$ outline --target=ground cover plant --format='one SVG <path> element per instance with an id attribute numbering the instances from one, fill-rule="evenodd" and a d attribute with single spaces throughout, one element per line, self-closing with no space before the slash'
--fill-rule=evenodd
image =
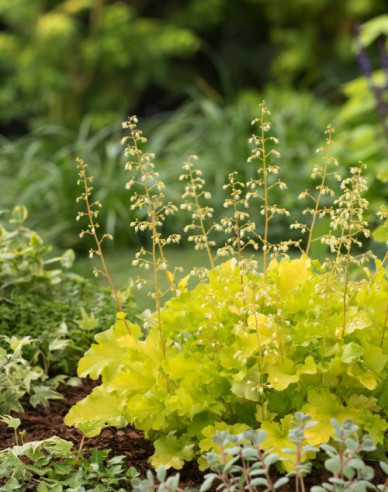
<path id="1" fill-rule="evenodd" d="M 168 476 L 164 467 L 159 467 L 156 476 L 148 469 L 145 478 L 141 478 L 135 468 L 125 466 L 125 455 L 110 457 L 109 451 L 83 448 L 76 449 L 70 441 L 56 437 L 24 443 L 19 419 L 7 416 L 1 419 L 14 429 L 15 446 L 0 451 L 0 490 L 29 490 L 86 491 L 125 490 L 146 491 L 157 489 L 161 491 L 198 490 L 204 492 L 215 485 L 220 490 L 278 490 L 284 485 L 302 491 L 315 484 L 312 492 L 373 489 L 385 492 L 388 484 L 388 465 L 382 461 L 372 467 L 363 459 L 376 449 L 369 435 L 359 436 L 358 427 L 349 419 L 342 426 L 333 418 L 331 422 L 335 436 L 333 445 L 323 445 L 322 450 L 328 475 L 324 478 L 327 482 L 322 483 L 311 475 L 312 461 L 301 463 L 301 456 L 319 450 L 310 444 L 305 436 L 306 430 L 317 424 L 301 412 L 295 414 L 293 424 L 288 434 L 288 449 L 284 448 L 286 459 L 269 450 L 263 452 L 261 447 L 267 436 L 265 431 L 248 430 L 238 434 L 232 434 L 227 431 L 218 432 L 212 439 L 215 450 L 204 455 L 209 471 L 188 488 L 184 478 L 177 474 Z M 282 476 L 276 468 L 284 460 L 289 462 L 291 471 Z"/>
<path id="2" fill-rule="evenodd" d="M 130 480 L 138 474 L 134 467 L 127 468 L 125 461 L 125 456 L 116 456 L 109 458 L 109 450 L 75 450 L 72 442 L 54 436 L 45 440 L 18 444 L 11 448 L 0 451 L 0 491 L 15 491 L 36 490 L 40 492 L 51 491 L 59 492 L 66 491 L 91 491 L 102 492 L 116 490 L 123 492 L 129 490 Z M 10 421 L 17 428 L 17 422 Z"/>
<path id="3" fill-rule="evenodd" d="M 21 403 L 22 398 L 28 396 L 29 403 L 34 407 L 39 405 L 48 406 L 48 400 L 61 398 L 61 396 L 56 390 L 59 384 L 64 382 L 67 378 L 63 375 L 59 375 L 51 379 L 39 365 L 32 365 L 23 356 L 23 347 L 31 343 L 30 337 L 25 337 L 20 339 L 1 336 L 9 346 L 8 350 L 0 346 L 0 415 L 9 413 L 12 411 L 22 411 L 23 407 Z"/>
<path id="4" fill-rule="evenodd" d="M 226 431 L 217 432 L 213 439 L 217 449 L 204 455 L 210 472 L 206 474 L 199 490 L 205 492 L 216 485 L 218 490 L 226 491 L 261 490 L 274 492 L 289 483 L 293 483 L 295 491 L 305 491 L 308 485 L 306 480 L 312 467 L 312 462 L 302 463 L 301 457 L 305 454 L 318 452 L 317 448 L 308 443 L 304 432 L 316 424 L 308 416 L 298 412 L 288 435 L 288 441 L 296 447 L 283 450 L 289 457 L 285 458 L 291 465 L 292 470 L 284 476 L 279 477 L 274 468 L 281 460 L 278 454 L 267 451 L 263 452 L 261 447 L 267 436 L 265 431 L 248 430 L 236 435 Z M 327 482 L 311 487 L 311 492 L 340 491 L 360 491 L 373 490 L 386 491 L 388 484 L 388 478 L 376 486 L 372 481 L 374 477 L 374 470 L 363 461 L 361 453 L 374 451 L 375 447 L 369 435 L 365 435 L 360 439 L 357 426 L 350 420 L 346 420 L 342 426 L 333 418 L 331 422 L 334 430 L 336 447 L 329 445 L 322 445 L 322 450 L 326 453 L 325 468 L 331 475 Z M 165 468 L 159 467 L 156 477 L 150 471 L 145 479 L 136 478 L 132 480 L 133 489 L 138 492 L 157 488 L 161 491 L 179 492 L 179 474 L 167 478 Z M 388 477 L 388 465 L 383 462 L 379 462 L 384 474 Z"/>
<path id="5" fill-rule="evenodd" d="M 364 217 L 368 207 L 364 194 L 367 188 L 363 164 L 351 167 L 345 176 L 339 175 L 332 127 L 326 129 L 326 144 L 318 150 L 318 160 L 312 171 L 313 188 L 301 191 L 300 198 L 308 200 L 304 222 L 292 222 L 291 227 L 302 234 L 302 239 L 272 242 L 270 223 L 275 215 L 289 216 L 290 212 L 272 200 L 272 189 L 286 189 L 278 163 L 277 138 L 271 134 L 270 112 L 263 103 L 258 117 L 251 123 L 259 130 L 251 136 L 252 151 L 248 160 L 256 171 L 251 179 L 242 183 L 237 173 L 230 173 L 225 188 L 230 195 L 224 202 L 225 214 L 219 223 L 212 222 L 213 210 L 206 202 L 210 195 L 193 156 L 185 163 L 182 177 L 185 187 L 181 207 L 189 212 L 190 218 L 185 230 L 189 241 L 208 254 L 209 268 L 194 269 L 190 274 L 199 280 L 194 288 L 188 288 L 189 275 L 180 276 L 179 269 L 169 270 L 165 246 L 180 242 L 180 234 L 162 235 L 166 218 L 178 211 L 177 205 L 164 199 L 164 185 L 153 163 L 154 156 L 141 150 L 146 141 L 133 116 L 124 126 L 129 132 L 126 142 L 127 170 L 132 173 L 126 187 L 131 191 L 131 209 L 140 213 L 132 223 L 134 230 L 150 234 L 150 248 L 142 247 L 133 263 L 153 272 L 154 280 L 150 294 L 155 301 L 155 313 L 140 326 L 127 319 L 119 303 L 116 325 L 97 335 L 94 343 L 79 363 L 78 375 L 103 380 L 87 398 L 76 404 L 65 418 L 67 425 L 75 425 L 88 436 L 97 435 L 105 425 L 123 426 L 130 422 L 143 431 L 156 447 L 151 465 L 181 468 L 184 462 L 198 457 L 201 467 L 207 467 L 201 455 L 215 448 L 211 438 L 219 429 L 237 433 L 258 426 L 268 434 L 262 449 L 270 448 L 282 458 L 295 411 L 302 411 L 318 421 L 316 426 L 306 429 L 306 437 L 314 447 L 329 443 L 336 436 L 329 420 L 334 417 L 341 423 L 351 418 L 362 432 L 368 432 L 381 450 L 385 446 L 388 400 L 387 366 L 388 356 L 387 336 L 388 288 L 384 262 L 362 248 L 362 237 L 369 238 L 370 232 Z M 97 219 L 101 205 L 92 198 L 91 178 L 83 161 L 79 159 L 79 184 L 84 188 L 78 200 L 86 206 L 77 214 L 80 221 L 86 216 L 87 224 L 80 236 L 91 236 L 96 243 L 89 253 L 102 259 L 102 269 L 94 273 L 104 275 L 113 287 L 104 259 L 101 243 L 110 236 L 99 235 Z M 323 263 L 310 257 L 314 242 L 328 246 L 329 254 Z M 226 233 L 226 244 L 216 250 L 213 232 Z M 159 288 L 160 275 L 166 276 L 170 284 L 167 292 Z M 328 230 L 322 234 L 317 226 L 326 219 Z M 137 288 L 148 288 L 148 282 L 138 277 Z M 290 259 L 287 255 L 293 246 L 300 253 Z M 260 266 L 253 252 L 261 250 Z M 281 465 L 288 471 L 289 464 L 284 460 Z M 310 449 L 309 459 L 316 453 Z"/>
<path id="6" fill-rule="evenodd" d="M 58 257 L 50 256 L 51 245 L 45 243 L 39 235 L 25 226 L 28 214 L 27 208 L 16 206 L 10 214 L 3 213 L 0 219 L 0 330 L 3 335 L 0 339 L 4 357 L 19 358 L 7 352 L 9 345 L 16 347 L 22 341 L 24 361 L 41 368 L 45 376 L 63 373 L 73 376 L 80 356 L 90 344 L 94 335 L 110 322 L 109 305 L 113 311 L 114 300 L 110 291 L 97 288 L 89 281 L 71 271 L 74 255 L 70 249 Z M 136 316 L 140 311 L 133 299 L 129 288 L 120 293 L 123 304 Z"/>

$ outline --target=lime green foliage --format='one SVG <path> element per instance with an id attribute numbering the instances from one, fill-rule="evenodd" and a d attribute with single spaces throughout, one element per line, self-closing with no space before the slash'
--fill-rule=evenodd
<path id="1" fill-rule="evenodd" d="M 0 414 L 6 414 L 12 411 L 22 411 L 23 408 L 20 402 L 21 398 L 27 395 L 30 403 L 34 408 L 38 405 L 48 406 L 48 399 L 61 399 L 61 395 L 55 390 L 59 384 L 66 379 L 64 376 L 59 376 L 49 379 L 41 367 L 31 365 L 23 356 L 23 347 L 33 342 L 28 336 L 21 339 L 14 337 L 2 337 L 9 347 L 8 351 L 0 346 Z"/>
<path id="2" fill-rule="evenodd" d="M 133 263 L 153 270 L 155 291 L 151 293 L 157 312 L 145 320 L 143 328 L 133 323 L 128 330 L 125 313 L 118 313 L 115 326 L 96 336 L 96 341 L 80 361 L 78 371 L 80 377 L 102 378 L 102 384 L 69 411 L 64 422 L 78 427 L 88 436 L 97 435 L 105 425 L 119 426 L 132 423 L 154 442 L 155 453 L 151 459 L 153 466 L 182 467 L 184 462 L 209 449 L 209 438 L 218 430 L 242 431 L 248 427 L 261 427 L 268 434 L 267 445 L 282 457 L 296 410 L 307 413 L 320 422 L 305 431 L 312 445 L 327 443 L 335 436 L 329 420 L 334 417 L 341 422 L 350 418 L 364 431 L 369 432 L 377 444 L 382 445 L 387 424 L 387 374 L 388 370 L 387 313 L 388 285 L 383 264 L 369 253 L 355 255 L 355 247 L 363 246 L 360 237 L 371 235 L 363 216 L 369 204 L 363 197 L 367 183 L 362 173 L 363 166 L 350 168 L 350 175 L 342 179 L 336 173 L 337 162 L 326 152 L 323 158 L 325 165 L 313 170 L 316 190 L 307 193 L 316 205 L 306 211 L 310 240 L 329 245 L 331 256 L 323 263 L 309 258 L 304 252 L 302 240 L 295 243 L 301 252 L 299 258 L 290 259 L 286 253 L 294 241 L 273 242 L 270 221 L 277 214 L 288 216 L 289 212 L 273 201 L 272 189 L 285 189 L 278 163 L 277 139 L 271 134 L 270 112 L 262 102 L 259 117 L 251 123 L 259 129 L 251 137 L 253 148 L 248 160 L 256 171 L 255 177 L 245 183 L 240 181 L 237 173 L 231 173 L 225 187 L 230 193 L 224 204 L 226 211 L 220 225 L 226 236 L 225 246 L 217 250 L 217 259 L 210 250 L 212 233 L 207 223 L 212 221 L 213 210 L 203 205 L 207 198 L 204 183 L 191 160 L 184 165 L 186 182 L 184 207 L 192 213 L 192 225 L 199 234 L 196 245 L 208 246 L 210 270 L 201 269 L 199 284 L 190 290 L 187 275 L 180 280 L 170 273 L 163 246 L 171 239 L 163 234 L 162 223 L 177 208 L 164 200 L 164 185 L 153 163 L 154 155 L 140 149 L 146 139 L 137 127 L 137 118 L 132 116 L 124 126 L 130 130 L 127 169 L 133 172 L 126 187 L 133 189 L 131 207 L 145 212 L 133 224 L 136 230 L 152 232 L 152 252 L 142 248 Z M 162 305 L 163 293 L 158 286 L 159 276 L 166 272 L 172 282 L 173 296 Z M 242 254 L 247 247 L 263 251 L 263 272 L 259 271 L 257 259 Z M 341 195 L 335 199 L 335 192 L 325 179 L 331 176 L 340 180 Z M 328 215 L 330 231 L 322 236 L 315 223 Z M 256 205 L 263 224 L 258 224 L 248 211 Z M 332 144 L 333 129 L 329 128 L 327 145 Z M 230 260 L 215 266 L 222 256 L 230 256 Z M 329 201 L 321 202 L 320 194 L 329 195 Z M 367 265 L 372 258 L 375 268 Z"/>
<path id="3" fill-rule="evenodd" d="M 35 340 L 24 347 L 24 356 L 35 365 L 40 365 L 46 373 L 64 373 L 74 375 L 77 362 L 82 354 L 90 344 L 95 333 L 110 324 L 114 318 L 114 299 L 109 291 L 96 288 L 91 282 L 70 272 L 51 267 L 56 264 L 68 269 L 72 262 L 74 255 L 70 250 L 57 258 L 49 258 L 51 246 L 45 244 L 38 234 L 27 228 L 24 223 L 27 218 L 27 210 L 23 207 L 15 207 L 6 224 L 6 217 L 0 222 L 0 332 L 4 335 L 22 337 L 29 336 Z M 120 293 L 124 307 L 135 315 L 139 310 L 133 299 L 130 289 Z M 84 311 L 80 310 L 81 303 Z M 5 346 L 0 340 L 0 345 Z"/>
<path id="4" fill-rule="evenodd" d="M 332 279 L 330 292 L 326 293 L 326 274 L 317 263 L 304 257 L 295 260 L 284 260 L 271 263 L 265 285 L 261 276 L 252 273 L 249 277 L 254 295 L 253 313 L 245 323 L 239 271 L 235 261 L 231 260 L 210 271 L 207 283 L 202 283 L 190 292 L 186 290 L 166 303 L 161 313 L 163 330 L 167 350 L 165 360 L 162 353 L 156 328 L 151 329 L 144 340 L 127 335 L 122 320 L 117 321 L 115 327 L 97 336 L 96 342 L 81 360 L 78 371 L 80 376 L 102 377 L 103 382 L 92 394 L 72 409 L 65 420 L 67 424 L 80 426 L 87 435 L 96 435 L 103 426 L 129 422 L 133 423 L 155 442 L 156 451 L 151 461 L 156 466 L 161 464 L 180 468 L 184 461 L 207 449 L 207 426 L 217 431 L 217 423 L 224 422 L 229 430 L 238 423 L 256 427 L 260 424 L 268 435 L 268 445 L 281 455 L 294 411 L 301 410 L 318 420 L 319 424 L 307 432 L 311 443 L 318 445 L 329 441 L 334 435 L 329 419 L 334 417 L 341 421 L 350 417 L 364 430 L 371 433 L 376 443 L 382 443 L 387 425 L 387 372 L 388 350 L 387 340 L 382 340 L 388 285 L 383 270 L 371 281 L 352 282 L 352 294 L 348 309 L 348 323 L 344 339 L 340 340 L 341 299 L 336 292 L 341 290 L 341 281 Z M 171 387 L 167 390 L 164 372 L 167 376 Z M 215 312 L 216 323 L 209 322 Z"/>
<path id="5" fill-rule="evenodd" d="M 52 491 L 57 492 L 80 490 L 87 492 L 97 491 L 102 492 L 115 490 L 123 492 L 128 489 L 131 480 L 139 474 L 133 467 L 128 468 L 125 462 L 125 456 L 116 456 L 108 459 L 109 450 L 93 450 L 80 453 L 73 449 L 73 443 L 54 436 L 54 437 L 40 441 L 34 441 L 0 451 L 0 484 L 1 490 L 14 491 L 36 490 L 40 492 Z"/>

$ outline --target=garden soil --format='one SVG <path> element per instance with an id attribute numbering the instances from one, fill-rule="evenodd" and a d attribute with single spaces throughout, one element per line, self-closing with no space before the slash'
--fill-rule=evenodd
<path id="1" fill-rule="evenodd" d="M 78 387 L 65 387 L 59 388 L 64 398 L 57 400 L 51 400 L 49 407 L 45 408 L 41 407 L 33 408 L 28 403 L 24 403 L 25 412 L 12 414 L 21 420 L 20 430 L 25 431 L 24 442 L 46 439 L 55 435 L 72 442 L 77 446 L 81 443 L 82 433 L 77 429 L 64 425 L 63 418 L 73 405 L 88 394 L 97 383 L 88 379 L 82 381 L 82 385 Z M 143 477 L 150 467 L 148 460 L 153 453 L 153 445 L 145 439 L 142 432 L 129 426 L 123 429 L 118 429 L 111 427 L 104 429 L 99 436 L 92 438 L 86 438 L 84 442 L 84 449 L 111 449 L 110 457 L 124 454 L 127 459 L 127 464 L 136 468 Z M 180 471 L 181 487 L 199 487 L 203 480 L 203 475 L 194 464 L 188 463 Z M 13 446 L 14 442 L 13 430 L 7 427 L 4 423 L 0 422 L 0 450 Z M 328 479 L 327 472 L 323 469 L 311 474 L 306 479 L 307 490 L 313 485 L 317 485 Z M 385 477 L 378 466 L 374 466 L 376 474 L 375 483 L 383 483 Z M 282 487 L 278 492 L 290 492 L 294 490 L 293 481 Z"/>

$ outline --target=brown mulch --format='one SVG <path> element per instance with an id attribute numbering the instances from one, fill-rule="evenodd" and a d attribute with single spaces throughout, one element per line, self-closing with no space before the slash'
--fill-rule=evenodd
<path id="1" fill-rule="evenodd" d="M 63 386 L 60 391 L 63 395 L 63 399 L 51 401 L 49 407 L 45 408 L 41 407 L 34 408 L 23 402 L 25 412 L 12 414 L 21 420 L 20 430 L 25 431 L 23 438 L 25 442 L 45 439 L 55 435 L 73 442 L 77 447 L 81 443 L 82 433 L 77 429 L 65 426 L 63 419 L 66 414 L 75 403 L 90 393 L 96 382 L 87 379 L 82 381 L 82 386 L 78 387 Z M 153 453 L 153 446 L 144 436 L 143 432 L 129 426 L 123 429 L 118 429 L 111 427 L 105 428 L 98 437 L 84 439 L 84 449 L 111 449 L 110 456 L 125 455 L 127 459 L 127 465 L 135 467 L 143 478 L 150 467 L 148 460 Z M 203 475 L 193 463 L 187 463 L 180 472 L 182 487 L 199 487 L 203 480 Z M 4 423 L 0 422 L 0 449 L 14 446 L 14 439 L 13 430 L 7 427 Z M 323 468 L 305 478 L 307 489 L 328 480 L 327 472 Z M 385 477 L 379 466 L 374 463 L 369 463 L 375 470 L 375 478 L 373 482 L 377 484 L 384 483 Z M 293 478 L 288 485 L 281 487 L 280 492 L 290 492 L 294 489 L 293 484 Z"/>
<path id="2" fill-rule="evenodd" d="M 25 412 L 21 413 L 16 412 L 12 415 L 22 420 L 19 430 L 26 431 L 23 438 L 25 442 L 44 439 L 55 436 L 71 441 L 78 447 L 81 442 L 83 434 L 78 429 L 66 426 L 63 421 L 64 416 L 75 403 L 89 394 L 97 383 L 87 379 L 82 381 L 82 386 L 78 387 L 63 386 L 59 390 L 63 395 L 63 399 L 57 400 L 51 400 L 49 407 L 45 408 L 41 406 L 34 408 L 27 403 L 22 402 Z M 111 449 L 110 457 L 124 454 L 127 458 L 127 465 L 135 467 L 144 478 L 146 471 L 151 468 L 148 459 L 154 452 L 153 445 L 144 438 L 144 433 L 129 426 L 123 429 L 117 429 L 112 427 L 104 428 L 99 436 L 92 438 L 85 438 L 83 449 Z M 203 474 L 191 464 L 187 464 L 180 472 L 182 484 L 187 487 L 193 487 L 199 485 L 203 479 Z M 14 446 L 14 437 L 13 430 L 7 427 L 4 423 L 0 422 L 0 449 Z"/>

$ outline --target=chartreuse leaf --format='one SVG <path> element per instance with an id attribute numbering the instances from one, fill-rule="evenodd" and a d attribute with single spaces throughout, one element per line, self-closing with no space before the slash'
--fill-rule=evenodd
<path id="1" fill-rule="evenodd" d="M 150 458 L 150 462 L 156 470 L 159 466 L 163 466 L 167 469 L 172 467 L 176 469 L 181 469 L 185 461 L 190 461 L 194 456 L 193 449 L 194 445 L 187 436 L 184 436 L 179 438 L 173 435 L 168 435 L 165 437 L 157 439 L 154 443 L 155 451 L 154 455 Z"/>
<path id="2" fill-rule="evenodd" d="M 387 364 L 388 358 L 388 354 L 384 354 L 382 348 L 380 347 L 369 344 L 364 344 L 365 352 L 363 357 L 365 366 L 373 371 L 377 374 L 379 374 L 383 371 Z"/>
<path id="3" fill-rule="evenodd" d="M 221 364 L 226 370 L 221 373 L 229 377 L 229 372 L 232 368 L 237 370 L 241 369 L 241 361 L 246 360 L 258 351 L 258 342 L 257 335 L 252 333 L 251 334 L 245 333 L 238 333 L 235 338 L 234 342 L 219 349 L 218 353 L 218 357 Z"/>
<path id="4" fill-rule="evenodd" d="M 378 396 L 378 402 L 386 414 L 388 414 L 388 378 L 386 378 L 379 387 Z"/>
<path id="5" fill-rule="evenodd" d="M 64 419 L 65 424 L 69 426 L 74 426 L 80 428 L 84 426 L 85 436 L 90 437 L 98 435 L 104 426 L 109 425 L 120 427 L 124 426 L 126 422 L 123 416 L 123 411 L 121 399 L 118 393 L 114 392 L 107 392 L 104 386 L 99 386 L 93 389 L 92 393 L 72 407 Z"/>
<path id="6" fill-rule="evenodd" d="M 169 396 L 166 402 L 167 409 L 171 412 L 176 412 L 179 416 L 183 417 L 187 416 L 191 419 L 197 414 L 209 408 L 209 402 L 207 398 L 203 398 L 204 395 L 200 394 L 196 388 L 195 384 L 191 385 L 183 385 L 178 387 L 172 396 Z"/>
<path id="7" fill-rule="evenodd" d="M 300 378 L 303 374 L 314 374 L 318 371 L 313 356 L 308 356 L 303 363 L 295 366 L 293 361 L 290 359 L 281 359 L 278 363 L 270 364 L 266 367 L 268 374 L 268 380 L 274 389 L 278 391 L 284 391 L 290 384 L 298 382 Z"/>
<path id="8" fill-rule="evenodd" d="M 126 364 L 115 376 L 110 382 L 108 386 L 109 389 L 114 389 L 127 394 L 133 394 L 138 393 L 143 394 L 150 390 L 155 383 L 155 374 L 158 370 L 157 361 L 149 358 L 145 358 L 141 361 L 134 361 L 130 364 Z"/>
<path id="9" fill-rule="evenodd" d="M 359 359 L 364 353 L 364 351 L 363 347 L 356 343 L 352 342 L 349 343 L 344 345 L 343 352 L 341 359 L 346 363 L 350 363 L 354 361 Z"/>
<path id="10" fill-rule="evenodd" d="M 232 424 L 228 424 L 225 422 L 216 422 L 212 425 L 208 425 L 202 429 L 202 435 L 205 437 L 199 441 L 199 446 L 201 454 L 211 451 L 213 451 L 218 453 L 222 452 L 220 446 L 213 441 L 213 437 L 220 431 L 227 431 L 232 434 L 238 434 L 243 432 L 249 429 L 248 425 L 242 423 Z M 203 458 L 199 458 L 198 461 L 200 470 L 205 470 L 207 467 L 207 461 Z M 232 443 L 229 445 L 232 446 Z"/>
<path id="11" fill-rule="evenodd" d="M 294 364 L 291 359 L 282 359 L 276 364 L 269 364 L 266 368 L 268 375 L 268 381 L 271 385 L 276 391 L 283 391 L 291 384 L 299 381 L 299 376 L 296 372 Z"/>
<path id="12" fill-rule="evenodd" d="M 189 274 L 184 277 L 178 282 L 178 287 L 179 293 L 182 293 L 187 290 L 186 289 L 190 278 L 190 274 Z"/>
<path id="13" fill-rule="evenodd" d="M 383 444 L 386 431 L 388 428 L 388 422 L 379 415 L 368 410 L 361 410 L 358 422 L 365 432 L 367 432 L 372 438 L 374 444 Z"/>
<path id="14" fill-rule="evenodd" d="M 377 385 L 377 379 L 374 373 L 365 369 L 365 368 L 358 364 L 354 364 L 347 368 L 347 374 L 357 380 L 363 386 L 369 390 L 374 390 Z"/>
<path id="15" fill-rule="evenodd" d="M 312 389 L 308 391 L 308 402 L 302 407 L 301 411 L 311 417 L 313 421 L 317 421 L 317 424 L 306 432 L 309 442 L 314 445 L 319 445 L 323 443 L 327 443 L 330 439 L 335 436 L 330 420 L 334 418 L 341 423 L 346 419 L 350 418 L 356 421 L 361 411 L 356 409 L 343 406 L 339 401 L 336 396 L 327 389 Z"/>
<path id="16" fill-rule="evenodd" d="M 127 398 L 126 405 L 123 412 L 128 421 L 135 425 L 138 428 L 147 432 L 151 430 L 160 431 L 168 431 L 170 423 L 167 420 L 169 413 L 164 403 L 168 394 L 165 389 L 161 389 L 154 385 L 153 389 L 146 394 L 139 394 L 137 393 L 133 396 Z M 177 424 L 178 425 L 177 419 L 169 419 Z"/>
<path id="17" fill-rule="evenodd" d="M 101 375 L 107 380 L 111 379 L 118 371 L 122 363 L 122 358 L 127 352 L 127 347 L 134 346 L 137 342 L 134 337 L 128 334 L 124 321 L 120 319 L 116 321 L 115 326 L 95 336 L 96 344 L 93 344 L 80 361 L 78 367 L 78 376 L 83 377 L 89 376 L 93 379 L 98 379 Z M 137 325 L 131 325 L 131 328 L 138 334 L 139 330 Z"/>
<path id="18" fill-rule="evenodd" d="M 125 352 L 124 348 L 120 347 L 115 336 L 114 327 L 111 328 L 95 336 L 97 344 L 93 344 L 89 350 L 85 354 L 83 358 L 79 361 L 78 368 L 78 377 L 84 377 L 88 376 L 94 379 L 98 379 L 103 372 L 108 378 L 116 372 L 121 364 L 121 358 Z"/>
<path id="19" fill-rule="evenodd" d="M 380 411 L 381 409 L 376 398 L 372 397 L 368 397 L 364 395 L 360 395 L 354 394 L 348 399 L 347 403 L 349 407 L 352 407 L 357 409 L 361 409 L 373 411 Z"/>
<path id="20" fill-rule="evenodd" d="M 261 380 L 261 372 L 255 369 L 251 369 L 246 373 L 243 381 L 233 381 L 231 388 L 232 392 L 240 398 L 252 401 L 259 401 L 262 395 L 259 391 L 260 384 Z"/>
<path id="21" fill-rule="evenodd" d="M 261 313 L 254 315 L 250 315 L 247 320 L 248 327 L 253 333 L 256 338 L 256 342 L 253 346 L 260 344 L 260 346 L 267 345 L 273 340 L 274 331 L 273 324 L 272 320 L 267 316 Z M 245 345 L 251 345 L 245 342 Z"/>
<path id="22" fill-rule="evenodd" d="M 188 372 L 195 371 L 197 367 L 201 365 L 200 357 L 189 357 L 181 352 L 167 359 L 166 368 L 169 378 L 173 380 L 178 379 L 184 378 Z"/>
<path id="23" fill-rule="evenodd" d="M 294 428 L 291 423 L 295 421 L 294 415 L 290 414 L 281 419 L 280 423 L 272 421 L 270 422 L 263 422 L 260 428 L 266 432 L 266 438 L 262 445 L 264 450 L 271 449 L 271 453 L 277 453 L 280 457 L 286 459 L 282 463 L 282 465 L 286 471 L 292 471 L 295 469 L 295 465 L 290 460 L 290 455 L 282 450 L 289 449 L 296 450 L 296 445 L 290 442 L 289 437 L 289 431 Z M 302 454 L 302 461 L 315 456 L 314 453 Z"/>
<path id="24" fill-rule="evenodd" d="M 308 278 L 312 277 L 311 266 L 311 260 L 307 257 L 303 256 L 302 258 L 291 260 L 283 259 L 278 266 L 278 277 L 277 279 L 279 292 L 281 296 L 285 296 L 288 292 L 307 280 Z"/>

